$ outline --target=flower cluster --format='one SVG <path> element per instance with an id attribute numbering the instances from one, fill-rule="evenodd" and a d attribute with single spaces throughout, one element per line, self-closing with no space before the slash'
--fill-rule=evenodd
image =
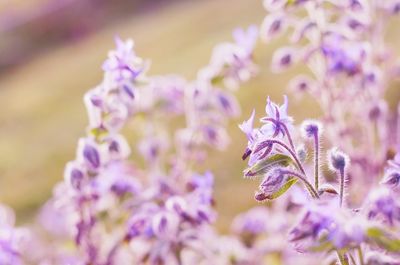
<path id="1" fill-rule="evenodd" d="M 282 35 L 290 35 L 290 45 L 279 49 L 274 53 L 271 66 L 273 71 L 282 71 L 299 62 L 303 63 L 308 68 L 304 73 L 293 78 L 289 85 L 290 90 L 298 96 L 305 92 L 312 96 L 320 106 L 324 115 L 323 119 L 326 130 L 326 139 L 348 153 L 352 160 L 352 181 L 357 182 L 357 190 L 360 194 L 358 201 L 368 192 L 369 186 L 361 184 L 366 175 L 375 182 L 383 168 L 388 154 L 392 152 L 394 141 L 388 139 L 393 139 L 398 132 L 392 127 L 394 115 L 388 111 L 388 103 L 383 99 L 390 80 L 397 76 L 397 62 L 394 50 L 389 45 L 385 34 L 392 18 L 398 14 L 399 3 L 395 0 L 385 1 L 351 0 L 337 1 L 324 0 L 318 1 L 285 1 L 265 0 L 264 5 L 268 13 L 262 24 L 261 36 L 267 43 Z"/>
<path id="2" fill-rule="evenodd" d="M 398 254 L 400 250 L 400 228 L 399 224 L 400 210 L 398 197 L 398 155 L 394 160 L 389 161 L 381 186 L 371 191 L 365 200 L 359 208 L 352 208 L 346 204 L 346 187 L 347 175 L 351 173 L 350 160 L 346 154 L 336 148 L 332 148 L 327 152 L 326 161 L 331 172 L 337 175 L 338 185 L 327 181 L 322 182 L 326 173 L 320 170 L 320 163 L 324 162 L 319 156 L 321 150 L 319 143 L 323 131 L 321 122 L 313 120 L 307 120 L 302 123 L 301 129 L 304 140 L 312 139 L 311 152 L 305 147 L 307 143 L 297 144 L 292 136 L 295 130 L 292 119 L 287 115 L 287 100 L 285 96 L 285 102 L 281 107 L 267 99 L 266 116 L 260 119 L 262 126 L 255 128 L 253 124 L 255 115 L 254 111 L 249 119 L 239 126 L 247 136 L 248 142 L 243 159 L 249 159 L 249 166 L 244 172 L 245 177 L 261 177 L 259 189 L 254 196 L 257 201 L 271 201 L 287 193 L 290 195 L 286 207 L 285 218 L 299 215 L 300 219 L 296 222 L 292 222 L 293 228 L 285 230 L 289 233 L 287 240 L 294 243 L 294 248 L 301 252 L 313 252 L 324 253 L 328 261 L 337 259 L 332 253 L 336 252 L 338 258 L 342 265 L 347 264 L 358 255 L 358 262 L 353 264 L 364 264 L 364 254 L 377 249 L 383 250 L 379 258 L 396 260 L 400 258 Z M 247 240 L 252 240 L 260 234 L 268 234 L 269 230 L 265 228 L 265 222 L 247 221 L 248 228 L 242 224 L 241 230 L 247 231 Z M 312 167 L 307 165 L 306 153 L 313 153 Z M 295 189 L 297 183 L 301 183 L 304 188 L 302 193 Z M 280 216 L 280 212 L 276 210 L 270 214 Z M 253 232 L 258 229 L 264 232 Z M 310 176 L 314 177 L 313 184 Z"/>
<path id="3" fill-rule="evenodd" d="M 26 248 L 26 243 L 29 239 L 29 233 L 26 229 L 22 228 L 18 228 L 14 227 L 15 217 L 13 211 L 8 207 L 4 205 L 0 205 L 0 264 L 13 264 L 18 265 L 23 264 L 23 255 L 22 251 Z"/>
<path id="4" fill-rule="evenodd" d="M 103 65 L 104 73 L 103 81 L 84 96 L 89 118 L 87 135 L 79 140 L 75 159 L 66 165 L 63 182 L 55 186 L 53 198 L 43 208 L 40 220 L 43 226 L 61 245 L 73 240 L 76 249 L 67 251 L 60 247 L 53 248 L 35 260 L 64 264 L 92 264 L 101 265 L 124 264 L 190 264 L 218 259 L 227 254 L 216 245 L 204 249 L 205 242 L 223 240 L 213 229 L 212 224 L 216 217 L 213 195 L 213 176 L 210 172 L 198 173 L 192 165 L 202 161 L 206 151 L 205 147 L 224 148 L 229 139 L 225 128 L 228 120 L 240 114 L 239 104 L 233 94 L 228 90 L 247 80 L 257 72 L 252 59 L 252 52 L 258 33 L 256 27 L 250 27 L 247 31 L 239 30 L 234 32 L 235 41 L 215 49 L 210 64 L 200 71 L 197 79 L 190 82 L 177 75 L 155 76 L 146 76 L 148 64 L 134 53 L 132 40 L 124 41 L 116 39 L 117 48 L 111 52 Z M 132 120 L 145 130 L 138 130 L 137 150 L 144 159 L 146 165 L 141 165 L 140 161 L 130 161 L 131 144 L 120 132 Z M 178 122 L 184 118 L 184 126 L 171 132 L 170 123 Z M 51 229 L 50 222 L 57 220 L 58 229 Z"/>
<path id="5" fill-rule="evenodd" d="M 152 76 L 148 74 L 149 63 L 135 53 L 133 41 L 116 38 L 116 49 L 111 51 L 103 65 L 104 75 L 100 84 L 88 91 L 84 97 L 89 123 L 85 136 L 79 139 L 75 158 L 66 165 L 63 180 L 54 187 L 53 196 L 43 206 L 31 230 L 15 227 L 12 210 L 0 205 L 0 265 L 55 265 L 185 265 L 189 264 L 210 265 L 314 264 L 369 265 L 398 265 L 400 260 L 400 153 L 394 154 L 400 143 L 397 135 L 400 121 L 397 114 L 390 111 L 384 94 L 392 77 L 399 74 L 394 55 L 384 36 L 384 30 L 389 24 L 389 18 L 400 12 L 400 2 L 393 0 L 382 1 L 366 0 L 265 0 L 264 5 L 269 13 L 263 22 L 259 33 L 256 26 L 233 31 L 233 42 L 220 43 L 214 49 L 209 63 L 198 72 L 194 81 L 175 74 Z M 319 120 L 307 119 L 298 127 L 288 112 L 289 100 L 286 95 L 280 105 L 267 98 L 265 114 L 256 125 L 256 110 L 239 127 L 248 140 L 242 158 L 249 164 L 243 173 L 246 178 L 260 178 L 259 185 L 254 197 L 257 202 L 268 202 L 240 214 L 233 220 L 229 233 L 221 235 L 215 227 L 214 174 L 202 168 L 210 149 L 224 150 L 229 144 L 228 123 L 240 115 L 240 107 L 234 91 L 259 72 L 252 55 L 259 35 L 267 42 L 289 32 L 291 45 L 275 51 L 272 60 L 272 70 L 279 73 L 297 62 L 303 62 L 311 71 L 293 78 L 289 85 L 296 96 L 308 91 L 321 106 L 323 117 Z M 326 146 L 332 146 L 323 157 L 322 139 L 327 140 Z M 123 131 L 133 127 L 132 137 L 125 137 Z"/>

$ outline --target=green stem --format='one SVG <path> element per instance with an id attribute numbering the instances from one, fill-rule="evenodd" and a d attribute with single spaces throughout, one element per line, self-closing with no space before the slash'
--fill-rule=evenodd
<path id="1" fill-rule="evenodd" d="M 364 265 L 365 264 L 364 262 L 363 253 L 360 245 L 357 249 L 359 259 L 360 265 Z"/>
<path id="2" fill-rule="evenodd" d="M 345 254 L 340 253 L 340 251 L 339 250 L 335 251 L 337 252 L 337 255 L 341 265 L 349 265 L 348 259 L 347 258 Z"/>

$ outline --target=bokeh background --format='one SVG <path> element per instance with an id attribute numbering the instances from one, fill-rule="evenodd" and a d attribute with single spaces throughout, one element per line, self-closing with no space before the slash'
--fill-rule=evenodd
<path id="1" fill-rule="evenodd" d="M 20 223 L 30 220 L 40 204 L 50 197 L 53 185 L 61 180 L 65 163 L 74 157 L 77 139 L 84 134 L 87 119 L 82 100 L 84 92 L 99 83 L 102 77 L 101 64 L 108 50 L 114 47 L 113 36 L 135 39 L 137 52 L 141 57 L 150 59 L 152 63 L 150 74 L 178 73 L 192 80 L 198 70 L 208 62 L 213 46 L 220 42 L 231 39 L 231 32 L 236 26 L 246 27 L 252 24 L 260 24 L 265 15 L 261 0 L 101 0 L 0 0 L 0 201 L 15 207 Z M 231 144 L 225 152 L 212 152 L 205 166 L 212 169 L 216 177 L 216 195 L 217 207 L 220 212 L 218 226 L 224 231 L 235 214 L 257 204 L 252 198 L 257 182 L 243 179 L 241 174 L 246 164 L 240 160 L 246 141 L 236 125 L 250 114 L 253 106 L 260 115 L 264 112 L 265 101 L 268 94 L 280 103 L 290 77 L 297 69 L 278 75 L 269 73 L 269 63 L 274 49 L 279 45 L 279 41 L 270 45 L 258 44 L 255 58 L 261 69 L 260 75 L 244 86 L 237 93 L 242 109 L 242 117 L 230 124 Z M 318 118 L 319 112 L 314 101 L 306 97 L 300 101 L 292 98 L 290 110 L 297 121 L 306 117 Z"/>

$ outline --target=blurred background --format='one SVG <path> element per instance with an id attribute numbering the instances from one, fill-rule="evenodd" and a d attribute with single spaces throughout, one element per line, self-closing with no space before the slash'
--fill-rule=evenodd
<path id="1" fill-rule="evenodd" d="M 73 158 L 78 138 L 83 135 L 87 122 L 82 96 L 86 91 L 100 82 L 102 77 L 101 65 L 109 49 L 114 48 L 113 37 L 118 34 L 123 38 L 131 37 L 135 40 L 137 53 L 142 57 L 150 59 L 152 63 L 150 74 L 178 73 L 189 79 L 194 78 L 198 69 L 208 63 L 213 46 L 220 42 L 231 39 L 231 32 L 236 26 L 246 27 L 252 24 L 260 24 L 266 13 L 260 0 L 112 0 L 0 0 L 0 201 L 15 207 L 20 222 L 27 221 L 41 204 L 50 197 L 53 185 L 62 179 L 64 164 Z M 246 165 L 240 160 L 246 141 L 236 125 L 248 117 L 253 107 L 262 116 L 267 95 L 280 102 L 289 78 L 296 69 L 280 75 L 272 75 L 269 71 L 269 64 L 273 51 L 280 43 L 270 45 L 258 44 L 255 57 L 261 69 L 260 75 L 247 84 L 237 92 L 242 108 L 242 116 L 230 125 L 232 143 L 225 152 L 213 152 L 206 167 L 211 168 L 215 174 L 217 183 L 216 192 L 217 207 L 220 213 L 218 224 L 222 230 L 226 230 L 230 221 L 235 214 L 257 204 L 253 199 L 253 192 L 259 182 L 242 179 L 242 171 Z M 290 111 L 298 122 L 306 117 L 317 118 L 319 113 L 312 100 L 306 98 L 300 101 L 291 100 Z"/>

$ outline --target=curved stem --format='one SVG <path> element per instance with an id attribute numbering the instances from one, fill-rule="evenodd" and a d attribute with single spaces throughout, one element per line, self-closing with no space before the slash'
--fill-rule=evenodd
<path id="1" fill-rule="evenodd" d="M 313 198 L 319 198 L 319 196 L 317 192 L 313 187 L 309 181 L 307 180 L 305 176 L 297 172 L 289 170 L 284 170 L 283 173 L 288 175 L 292 175 L 296 177 L 302 181 L 306 186 L 308 190 Z"/>
<path id="2" fill-rule="evenodd" d="M 315 133 L 314 136 L 314 174 L 314 186 L 317 191 L 318 191 L 319 187 L 319 148 L 320 148 L 319 144 L 319 140 L 318 133 Z"/>
<path id="3" fill-rule="evenodd" d="M 289 131 L 287 127 L 283 122 L 277 121 L 275 119 L 271 118 L 263 118 L 263 121 L 268 121 L 274 124 L 275 124 L 275 127 L 279 122 L 279 127 L 280 125 L 283 129 L 288 140 L 290 146 L 293 152 L 295 149 L 293 141 Z"/>
<path id="4" fill-rule="evenodd" d="M 278 140 L 272 139 L 274 140 L 268 140 L 272 143 L 274 143 L 279 145 L 286 149 L 290 154 L 292 156 L 301 172 L 305 177 L 306 175 L 306 173 L 302 165 L 295 152 L 289 148 L 286 144 Z"/>
<path id="5" fill-rule="evenodd" d="M 290 145 L 293 151 L 295 151 L 295 149 L 292 138 L 287 127 L 283 122 L 281 125 L 284 129 L 286 135 Z"/>

